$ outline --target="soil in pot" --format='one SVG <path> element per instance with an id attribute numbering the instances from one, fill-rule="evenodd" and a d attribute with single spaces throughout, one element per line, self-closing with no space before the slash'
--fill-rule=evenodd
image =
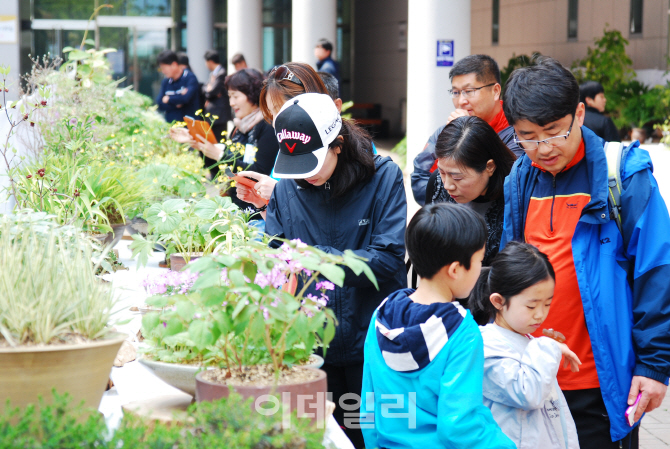
<path id="1" fill-rule="evenodd" d="M 170 255 L 170 269 L 174 271 L 180 271 L 188 264 L 181 253 L 175 253 Z M 191 253 L 190 257 L 190 261 L 196 260 L 198 258 L 203 256 L 203 252 L 198 252 L 194 253 Z"/>
<path id="2" fill-rule="evenodd" d="M 297 411 L 298 415 L 309 418 L 316 424 L 323 423 L 327 416 L 326 411 L 327 375 L 324 371 L 312 368 L 297 367 L 287 368 L 280 373 L 278 383 L 271 365 L 260 365 L 245 367 L 240 370 L 227 371 L 218 369 L 201 372 L 196 377 L 196 401 L 210 401 L 229 396 L 230 388 L 245 398 L 253 398 L 252 407 L 272 405 L 272 401 L 264 397 L 268 395 L 278 395 L 288 408 L 286 411 L 292 412 Z"/>

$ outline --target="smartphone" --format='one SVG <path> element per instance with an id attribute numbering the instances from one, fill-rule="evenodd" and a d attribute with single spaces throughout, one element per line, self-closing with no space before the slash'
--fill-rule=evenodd
<path id="1" fill-rule="evenodd" d="M 629 406 L 626 410 L 625 412 L 625 416 L 630 427 L 632 427 L 635 423 L 634 416 L 636 412 L 638 405 L 642 395 L 642 391 L 638 395 L 636 400 L 633 405 Z"/>
<path id="2" fill-rule="evenodd" d="M 269 201 L 261 197 L 256 194 L 254 189 L 256 184 L 258 180 L 248 176 L 235 175 L 228 166 L 224 171 L 227 177 L 233 180 L 237 183 L 243 185 L 252 189 L 254 195 L 264 202 L 267 205 Z"/>

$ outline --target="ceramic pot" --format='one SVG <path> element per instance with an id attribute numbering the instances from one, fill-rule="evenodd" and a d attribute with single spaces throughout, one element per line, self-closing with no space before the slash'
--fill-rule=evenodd
<path id="1" fill-rule="evenodd" d="M 229 385 L 221 383 L 215 383 L 203 378 L 204 371 L 196 375 L 196 386 L 195 397 L 198 402 L 215 400 L 227 397 L 231 389 L 244 398 L 253 398 L 252 408 L 260 404 L 264 407 L 271 406 L 272 402 L 261 397 L 272 394 L 280 396 L 282 401 L 289 405 L 289 412 L 297 411 L 299 417 L 307 415 L 313 422 L 322 421 L 327 417 L 326 410 L 327 376 L 323 370 L 311 368 L 298 368 L 318 372 L 318 377 L 301 383 L 273 385 Z M 277 413 L 282 413 L 281 409 Z"/>
<path id="2" fill-rule="evenodd" d="M 173 363 L 169 363 L 151 360 L 140 356 L 137 360 L 152 371 L 155 375 L 168 384 L 182 391 L 191 395 L 195 395 L 196 381 L 195 379 L 198 372 L 203 370 L 202 366 Z"/>
<path id="3" fill-rule="evenodd" d="M 127 225 L 124 223 L 119 223 L 115 224 L 111 224 L 112 232 L 108 233 L 104 241 L 105 245 L 111 245 L 113 248 L 121 240 L 125 231 Z"/>
<path id="4" fill-rule="evenodd" d="M 112 365 L 122 343 L 128 336 L 124 334 L 114 333 L 103 339 L 91 342 L 68 345 L 63 345 L 5 347 L 0 348 L 0 402 L 4 404 L 9 399 L 12 407 L 24 407 L 31 403 L 37 403 L 40 395 L 48 404 L 53 401 L 52 388 L 61 394 L 67 392 L 72 396 L 72 404 L 79 404 L 83 399 L 85 406 L 97 409 L 108 382 Z"/>
<path id="5" fill-rule="evenodd" d="M 186 260 L 183 257 L 181 253 L 175 253 L 170 255 L 170 269 L 174 271 L 181 271 L 187 264 Z M 190 257 L 190 261 L 196 260 L 204 254 L 201 252 L 196 253 L 192 253 Z"/>

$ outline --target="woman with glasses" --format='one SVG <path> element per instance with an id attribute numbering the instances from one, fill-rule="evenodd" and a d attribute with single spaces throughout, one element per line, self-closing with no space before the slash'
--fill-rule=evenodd
<path id="1" fill-rule="evenodd" d="M 330 254 L 341 255 L 348 249 L 364 259 L 376 278 L 379 289 L 362 274 L 357 275 L 347 269 L 343 285 L 327 292 L 329 299 L 328 305 L 334 312 L 338 322 L 335 336 L 326 353 L 323 368 L 328 376 L 328 387 L 337 406 L 334 416 L 356 448 L 364 448 L 361 430 L 346 424 L 359 421 L 359 400 L 351 401 L 361 394 L 363 374 L 363 346 L 373 312 L 388 295 L 406 286 L 404 233 L 407 219 L 402 170 L 389 158 L 373 154 L 371 136 L 351 121 L 341 118 L 332 99 L 326 94 L 307 93 L 290 98 L 273 111 L 275 131 L 280 148 L 274 169 L 274 176 L 280 179 L 273 191 L 266 213 L 266 233 L 277 237 L 300 240 Z M 283 83 L 295 83 L 285 78 L 292 75 L 278 71 L 278 82 L 271 73 L 263 98 L 274 98 L 273 107 L 285 93 Z M 238 190 L 239 197 L 254 201 L 251 189 L 239 185 Z M 320 81 L 314 71 L 302 80 L 303 84 Z M 269 113 L 272 107 L 261 101 L 261 108 Z M 310 291 L 318 297 L 319 291 Z M 260 200 L 255 206 L 262 207 Z"/>
<path id="2" fill-rule="evenodd" d="M 449 123 L 438 136 L 435 148 L 437 160 L 437 169 L 429 180 L 426 195 L 426 204 L 445 202 L 464 204 L 484 217 L 488 228 L 488 234 L 483 265 L 488 266 L 498 252 L 503 229 L 504 209 L 503 187 L 505 178 L 510 172 L 516 157 L 503 142 L 491 126 L 483 120 L 475 116 L 457 118 Z"/>
<path id="3" fill-rule="evenodd" d="M 235 115 L 233 120 L 235 127 L 228 138 L 232 141 L 244 146 L 244 154 L 239 156 L 234 163 L 233 171 L 237 171 L 238 167 L 265 175 L 270 175 L 278 152 L 278 147 L 272 126 L 263 119 L 263 115 L 259 107 L 259 99 L 263 81 L 263 75 L 255 69 L 244 69 L 226 77 L 225 84 L 229 98 L 229 102 Z M 227 152 L 225 146 L 221 144 L 211 144 L 203 138 L 200 142 L 192 141 L 188 132 L 184 129 L 172 128 L 171 135 L 175 140 L 190 144 L 202 152 L 207 157 L 216 161 L 232 159 L 233 155 Z M 242 208 L 249 208 L 250 204 L 238 198 L 235 187 L 225 192 L 230 195 L 235 203 Z M 215 171 L 214 176 L 218 174 L 218 166 L 213 166 Z M 222 135 L 216 138 L 221 139 Z"/>

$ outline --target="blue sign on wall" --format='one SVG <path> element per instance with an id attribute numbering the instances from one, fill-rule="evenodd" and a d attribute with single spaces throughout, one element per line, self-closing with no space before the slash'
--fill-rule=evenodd
<path id="1" fill-rule="evenodd" d="M 437 43 L 437 57 L 436 55 L 437 66 L 453 66 L 454 62 L 454 40 L 438 40 Z"/>

